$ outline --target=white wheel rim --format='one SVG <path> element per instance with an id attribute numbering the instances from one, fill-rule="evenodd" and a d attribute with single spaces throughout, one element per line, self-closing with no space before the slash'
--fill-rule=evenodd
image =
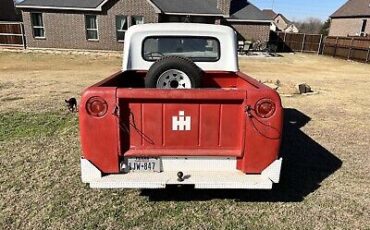
<path id="1" fill-rule="evenodd" d="M 166 71 L 160 75 L 157 81 L 156 87 L 158 88 L 171 89 L 191 89 L 192 87 L 191 81 L 189 77 L 183 72 L 179 70 L 175 69 L 171 69 Z"/>

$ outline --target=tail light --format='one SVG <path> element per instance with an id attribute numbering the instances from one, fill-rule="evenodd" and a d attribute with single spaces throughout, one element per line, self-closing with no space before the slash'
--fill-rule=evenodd
<path id="1" fill-rule="evenodd" d="M 274 113 L 276 109 L 275 103 L 272 100 L 268 99 L 263 99 L 259 101 L 258 101 L 255 108 L 256 113 L 259 117 L 263 118 L 267 118 L 271 117 Z"/>
<path id="2" fill-rule="evenodd" d="M 86 109 L 89 115 L 97 117 L 102 117 L 106 114 L 108 109 L 108 105 L 106 101 L 102 98 L 97 96 L 89 99 L 86 104 Z"/>

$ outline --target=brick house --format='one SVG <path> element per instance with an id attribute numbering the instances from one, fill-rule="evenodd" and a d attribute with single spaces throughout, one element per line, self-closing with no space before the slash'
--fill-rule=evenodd
<path id="1" fill-rule="evenodd" d="M 331 20 L 331 24 L 329 32 L 329 36 L 370 36 L 370 0 L 349 0 L 333 14 L 330 16 Z"/>
<path id="2" fill-rule="evenodd" d="M 291 33 L 297 33 L 300 31 L 299 30 L 295 25 L 295 24 L 286 18 L 283 14 L 277 13 L 270 9 L 264 9 L 262 11 L 265 16 L 273 21 L 271 26 L 271 30 L 277 32 L 275 31 L 279 31 Z"/>
<path id="3" fill-rule="evenodd" d="M 255 40 L 268 41 L 271 21 L 265 17 L 261 10 L 251 4 L 246 0 L 131 0 L 87 0 L 83 1 L 71 0 L 26 0 L 16 5 L 22 12 L 28 48 L 88 49 L 97 50 L 122 50 L 125 31 L 132 25 L 144 23 L 177 22 L 222 24 L 233 27 L 237 32 L 240 40 Z"/>
<path id="4" fill-rule="evenodd" d="M 21 16 L 20 12 L 16 10 L 15 5 L 16 4 L 12 1 L 14 0 L 0 0 L 0 21 L 21 21 Z"/>

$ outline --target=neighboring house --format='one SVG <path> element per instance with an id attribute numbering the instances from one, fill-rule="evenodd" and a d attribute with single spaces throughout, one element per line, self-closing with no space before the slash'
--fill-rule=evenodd
<path id="1" fill-rule="evenodd" d="M 16 4 L 12 1 L 14 0 L 0 0 L 0 21 L 21 21 L 21 16 L 20 12 L 16 10 L 15 5 Z"/>
<path id="2" fill-rule="evenodd" d="M 263 12 L 265 16 L 272 20 L 273 22 L 270 29 L 273 31 L 279 31 L 293 33 L 298 33 L 299 31 L 295 24 L 290 21 L 283 15 L 279 13 L 275 13 L 273 10 L 269 9 L 265 9 L 261 12 Z"/>
<path id="3" fill-rule="evenodd" d="M 333 14 L 331 16 L 331 23 L 329 33 L 330 36 L 370 36 L 370 0 L 350 0 L 347 2 Z"/>
<path id="4" fill-rule="evenodd" d="M 299 31 L 299 29 L 294 25 L 296 24 L 292 24 L 288 25 L 285 29 L 284 32 L 291 33 L 298 33 Z"/>
<path id="5" fill-rule="evenodd" d="M 89 49 L 98 50 L 122 50 L 125 32 L 130 26 L 143 23 L 172 22 L 223 24 L 233 27 L 241 40 L 255 40 L 268 41 L 271 21 L 265 17 L 261 10 L 245 0 L 125 0 L 26 0 L 16 6 L 22 11 L 28 47 L 33 48 Z"/>
<path id="6" fill-rule="evenodd" d="M 231 2 L 230 9 L 223 10 L 224 13 L 230 12 L 230 14 L 223 16 L 225 17 L 221 20 L 221 24 L 228 25 L 235 29 L 237 32 L 240 40 L 244 40 L 255 41 L 259 40 L 262 42 L 269 42 L 270 26 L 272 21 L 264 15 L 262 11 L 252 4 L 245 0 L 232 0 L 234 1 L 227 1 Z M 219 3 L 223 0 L 218 0 Z M 223 2 L 227 2 L 224 0 Z"/>

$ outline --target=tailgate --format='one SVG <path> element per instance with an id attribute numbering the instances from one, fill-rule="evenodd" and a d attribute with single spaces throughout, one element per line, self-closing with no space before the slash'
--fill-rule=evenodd
<path id="1" fill-rule="evenodd" d="M 122 89 L 117 89 L 117 96 L 119 105 L 120 149 L 120 154 L 125 156 L 136 157 L 167 156 L 232 156 L 239 157 L 243 155 L 245 132 L 245 115 L 246 91 L 237 89 L 226 90 L 222 89 L 178 90 L 143 89 Z"/>

